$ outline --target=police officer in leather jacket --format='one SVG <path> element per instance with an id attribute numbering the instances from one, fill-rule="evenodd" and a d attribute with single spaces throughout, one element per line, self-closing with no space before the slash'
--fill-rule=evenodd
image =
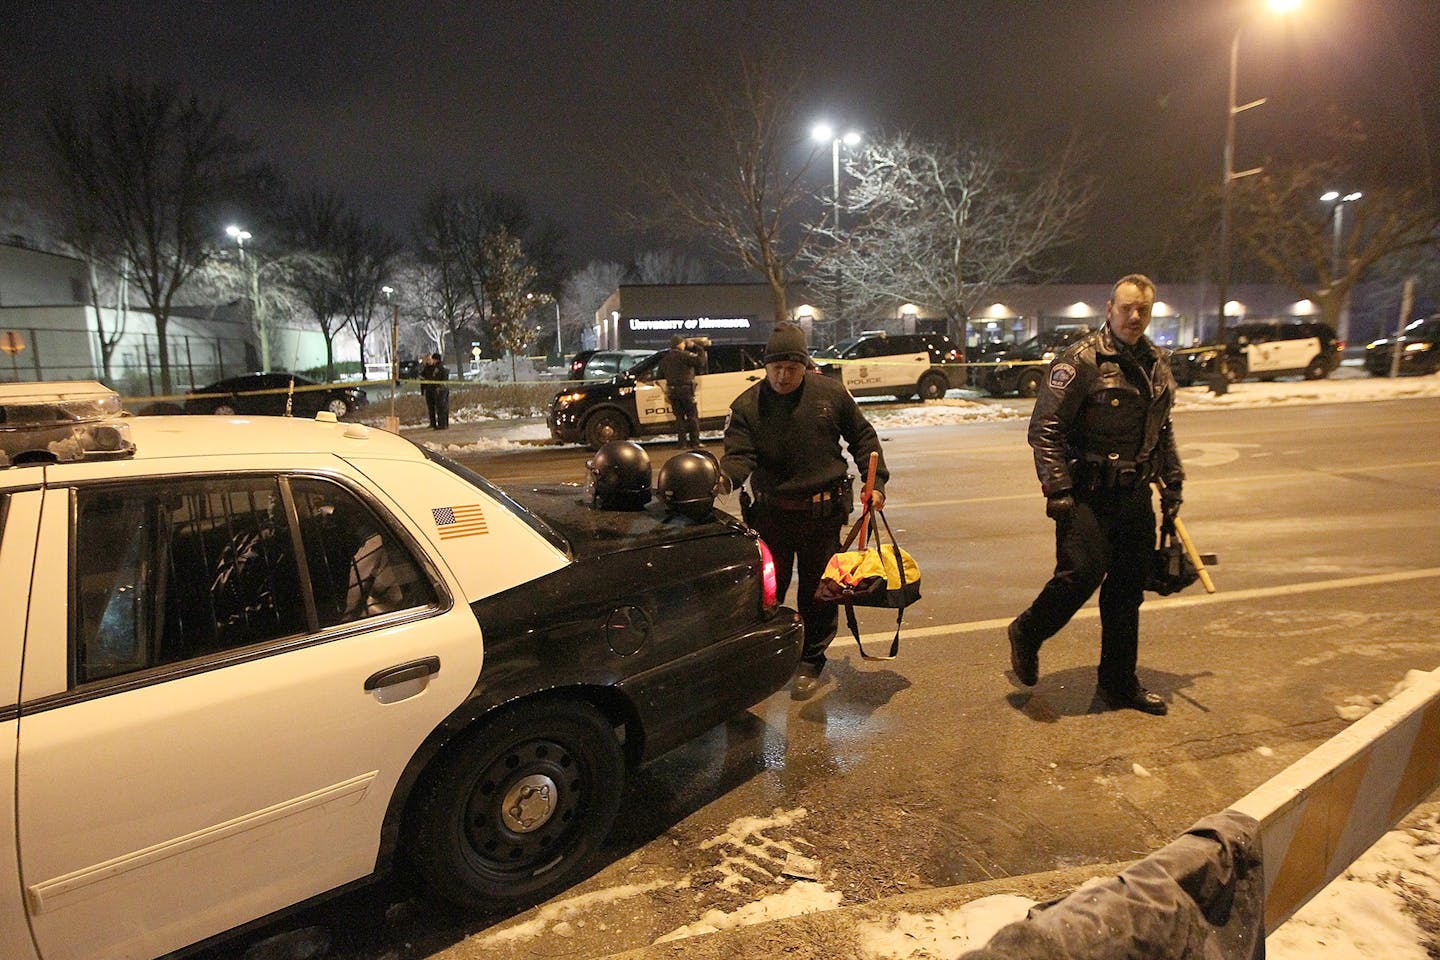
<path id="1" fill-rule="evenodd" d="M 671 348 L 657 361 L 656 374 L 665 381 L 665 393 L 675 421 L 678 446 L 683 449 L 696 449 L 701 448 L 696 397 L 696 377 L 707 372 L 708 360 L 706 349 L 710 344 L 708 338 L 689 339 L 676 335 L 671 338 Z"/>
<path id="2" fill-rule="evenodd" d="M 1057 563 L 1052 577 L 1029 607 L 1008 627 L 1013 672 L 1024 686 L 1038 681 L 1038 651 L 1045 640 L 1059 631 L 1099 587 L 1102 639 L 1096 694 L 1109 706 L 1160 715 L 1168 712 L 1165 700 L 1144 688 L 1137 679 L 1138 615 L 1156 534 L 1151 484 L 1162 484 L 1161 505 L 1168 517 L 1179 511 L 1183 478 L 1170 417 L 1176 388 L 1166 352 L 1145 337 L 1155 297 L 1155 284 L 1143 275 L 1131 274 L 1116 282 L 1106 306 L 1106 325 L 1072 344 L 1053 361 L 1038 394 L 1028 433 L 1049 516 L 1056 522 Z"/>

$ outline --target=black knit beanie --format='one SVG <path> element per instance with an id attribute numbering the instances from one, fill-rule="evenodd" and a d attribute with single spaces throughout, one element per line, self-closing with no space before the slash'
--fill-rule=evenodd
<path id="1" fill-rule="evenodd" d="M 765 363 L 788 361 L 808 364 L 809 360 L 804 329 L 797 325 L 787 323 L 776 326 L 767 343 L 764 358 Z"/>

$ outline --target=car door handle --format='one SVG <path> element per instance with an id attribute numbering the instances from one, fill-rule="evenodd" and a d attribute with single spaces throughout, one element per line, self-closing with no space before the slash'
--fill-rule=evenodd
<path id="1" fill-rule="evenodd" d="M 383 688 L 421 679 L 439 673 L 441 663 L 438 657 L 432 656 L 401 664 L 378 671 L 367 678 L 364 684 L 364 690 L 368 692 Z"/>
<path id="2" fill-rule="evenodd" d="M 754 382 L 759 381 L 763 377 L 756 375 L 751 375 L 745 379 L 750 382 Z"/>

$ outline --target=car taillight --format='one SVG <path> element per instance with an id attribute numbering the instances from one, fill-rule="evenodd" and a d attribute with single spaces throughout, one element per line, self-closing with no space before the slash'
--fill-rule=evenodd
<path id="1" fill-rule="evenodd" d="M 1346 347 L 1346 341 L 1342 339 L 1337 339 L 1335 343 L 1337 353 L 1338 352 L 1343 352 Z"/>
<path id="2" fill-rule="evenodd" d="M 778 604 L 777 589 L 777 576 L 775 563 L 772 553 L 762 539 L 756 540 L 761 558 L 762 604 L 766 611 L 773 609 Z"/>

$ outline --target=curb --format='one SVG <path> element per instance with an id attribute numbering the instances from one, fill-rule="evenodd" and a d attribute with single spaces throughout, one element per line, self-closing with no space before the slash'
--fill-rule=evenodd
<path id="1" fill-rule="evenodd" d="M 755 959 L 784 956 L 785 960 L 831 960 L 863 956 L 857 937 L 862 925 L 891 923 L 901 913 L 931 914 L 954 910 L 983 897 L 1004 894 L 1024 897 L 1040 902 L 1063 896 L 1092 878 L 1114 876 L 1135 861 L 1125 861 L 1064 868 L 1052 871 L 917 891 L 835 909 L 793 916 L 646 946 L 606 956 L 599 960 L 732 960 L 737 957 Z"/>

